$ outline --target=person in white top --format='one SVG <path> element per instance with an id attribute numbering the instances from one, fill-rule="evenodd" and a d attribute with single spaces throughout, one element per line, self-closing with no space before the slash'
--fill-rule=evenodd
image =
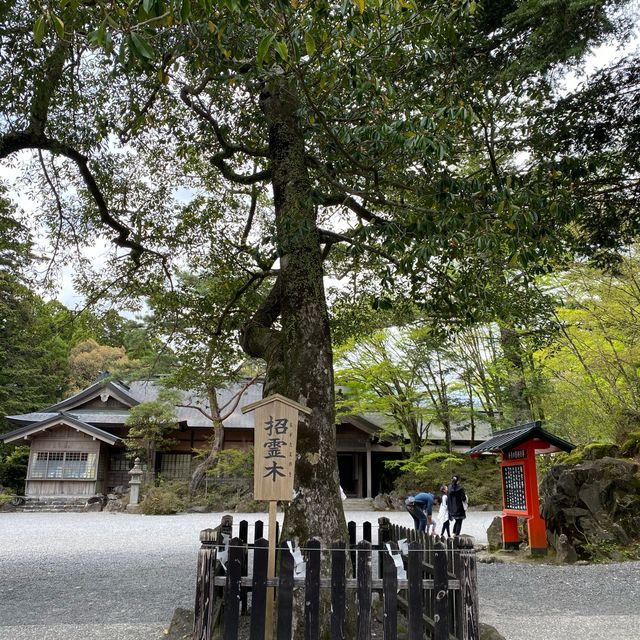
<path id="1" fill-rule="evenodd" d="M 436 520 L 437 525 L 441 527 L 440 535 L 444 536 L 446 530 L 447 537 L 451 538 L 450 527 L 450 520 L 448 508 L 448 489 L 446 485 L 442 485 L 440 488 L 441 494 L 439 511 Z"/>

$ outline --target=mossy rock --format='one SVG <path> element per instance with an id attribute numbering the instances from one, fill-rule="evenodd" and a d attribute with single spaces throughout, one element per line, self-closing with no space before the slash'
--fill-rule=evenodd
<path id="1" fill-rule="evenodd" d="M 619 456 L 620 452 L 620 447 L 614 443 L 601 441 L 597 441 L 584 446 L 583 451 L 583 456 L 584 460 L 598 460 L 607 457 L 615 458 Z"/>
<path id="2" fill-rule="evenodd" d="M 636 457 L 640 456 L 640 430 L 630 433 L 624 441 L 620 448 L 620 454 L 625 457 Z"/>

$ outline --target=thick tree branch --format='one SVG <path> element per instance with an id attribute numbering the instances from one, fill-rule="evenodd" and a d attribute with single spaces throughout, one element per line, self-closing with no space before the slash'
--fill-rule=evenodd
<path id="1" fill-rule="evenodd" d="M 20 150 L 33 149 L 49 151 L 54 154 L 63 156 L 73 161 L 76 165 L 82 178 L 98 209 L 101 222 L 117 232 L 117 236 L 111 240 L 118 246 L 131 249 L 131 257 L 136 266 L 140 265 L 141 257 L 144 252 L 152 253 L 161 257 L 166 273 L 166 257 L 154 251 L 148 250 L 139 242 L 130 238 L 132 230 L 111 215 L 103 194 L 94 176 L 89 167 L 89 158 L 72 147 L 66 144 L 43 135 L 28 131 L 9 134 L 0 138 L 0 160 Z"/>
<path id="2" fill-rule="evenodd" d="M 280 332 L 271 328 L 279 316 L 281 311 L 282 283 L 282 277 L 280 273 L 277 279 L 268 295 L 249 321 L 244 325 L 240 338 L 240 344 L 247 355 L 266 360 L 268 365 L 278 364 L 274 361 L 280 358 L 273 358 L 280 346 Z"/>
<path id="3" fill-rule="evenodd" d="M 343 206 L 348 208 L 361 218 L 375 224 L 387 224 L 386 220 L 375 214 L 368 209 L 351 196 L 345 193 L 335 193 L 331 194 L 317 194 L 316 201 L 323 206 Z"/>

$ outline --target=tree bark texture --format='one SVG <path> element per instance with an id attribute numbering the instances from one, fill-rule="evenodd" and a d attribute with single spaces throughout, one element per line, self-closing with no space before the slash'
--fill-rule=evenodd
<path id="1" fill-rule="evenodd" d="M 263 396 L 277 392 L 310 408 L 313 412 L 299 421 L 294 487 L 295 497 L 284 505 L 285 513 L 282 538 L 296 539 L 302 545 L 311 537 L 318 538 L 326 548 L 335 540 L 346 539 L 347 529 L 340 496 L 336 452 L 333 364 L 327 305 L 324 291 L 322 258 L 316 221 L 316 209 L 311 198 L 311 188 L 305 161 L 304 141 L 297 114 L 298 104 L 294 87 L 281 80 L 276 80 L 266 87 L 259 98 L 269 125 L 269 146 L 278 248 L 280 260 L 280 275 L 272 291 L 244 331 L 242 346 L 251 355 L 264 358 L 268 364 Z M 295 615 L 294 636 L 299 638 L 304 618 L 303 609 Z M 280 329 L 272 328 L 279 319 Z"/>
<path id="2" fill-rule="evenodd" d="M 521 424 L 532 420 L 532 413 L 530 404 L 526 392 L 527 385 L 526 384 L 522 352 L 522 348 L 517 331 L 513 328 L 500 326 L 500 341 L 503 352 L 506 359 L 509 364 L 509 395 L 513 413 L 512 417 L 514 424 Z"/>
<path id="3" fill-rule="evenodd" d="M 327 306 L 324 288 L 322 258 L 309 177 L 305 163 L 304 141 L 297 114 L 298 104 L 295 89 L 283 80 L 276 80 L 264 89 L 260 97 L 263 110 L 269 125 L 269 147 L 278 248 L 280 259 L 280 275 L 271 293 L 245 329 L 242 346 L 249 354 L 264 358 L 267 363 L 264 396 L 277 392 L 311 408 L 313 414 L 300 420 L 298 435 L 298 451 L 295 476 L 296 497 L 285 506 L 283 536 L 296 538 L 303 542 L 313 536 L 328 544 L 335 539 L 344 538 L 347 532 L 339 491 L 335 438 L 335 409 L 332 352 Z M 272 328 L 277 319 L 281 325 L 279 329 Z"/>

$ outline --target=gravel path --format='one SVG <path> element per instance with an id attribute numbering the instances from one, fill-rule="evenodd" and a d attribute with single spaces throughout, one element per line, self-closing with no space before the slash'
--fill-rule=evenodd
<path id="1" fill-rule="evenodd" d="M 152 640 L 160 636 L 176 606 L 192 608 L 199 530 L 219 524 L 221 513 L 150 517 L 128 514 L 91 514 L 0 514 L 0 640 Z M 590 640 L 604 632 L 620 640 L 640 639 L 640 563 L 573 567 L 556 567 L 548 565 L 479 564 L 481 619 L 497 627 L 510 640 Z M 487 539 L 484 532 L 494 513 L 471 512 L 462 531 L 476 536 L 479 543 Z M 360 524 L 367 519 L 375 524 L 380 512 L 349 512 L 346 517 Z M 408 513 L 387 513 L 394 523 L 410 524 Z M 259 518 L 266 520 L 266 514 L 234 514 L 234 522 Z"/>

